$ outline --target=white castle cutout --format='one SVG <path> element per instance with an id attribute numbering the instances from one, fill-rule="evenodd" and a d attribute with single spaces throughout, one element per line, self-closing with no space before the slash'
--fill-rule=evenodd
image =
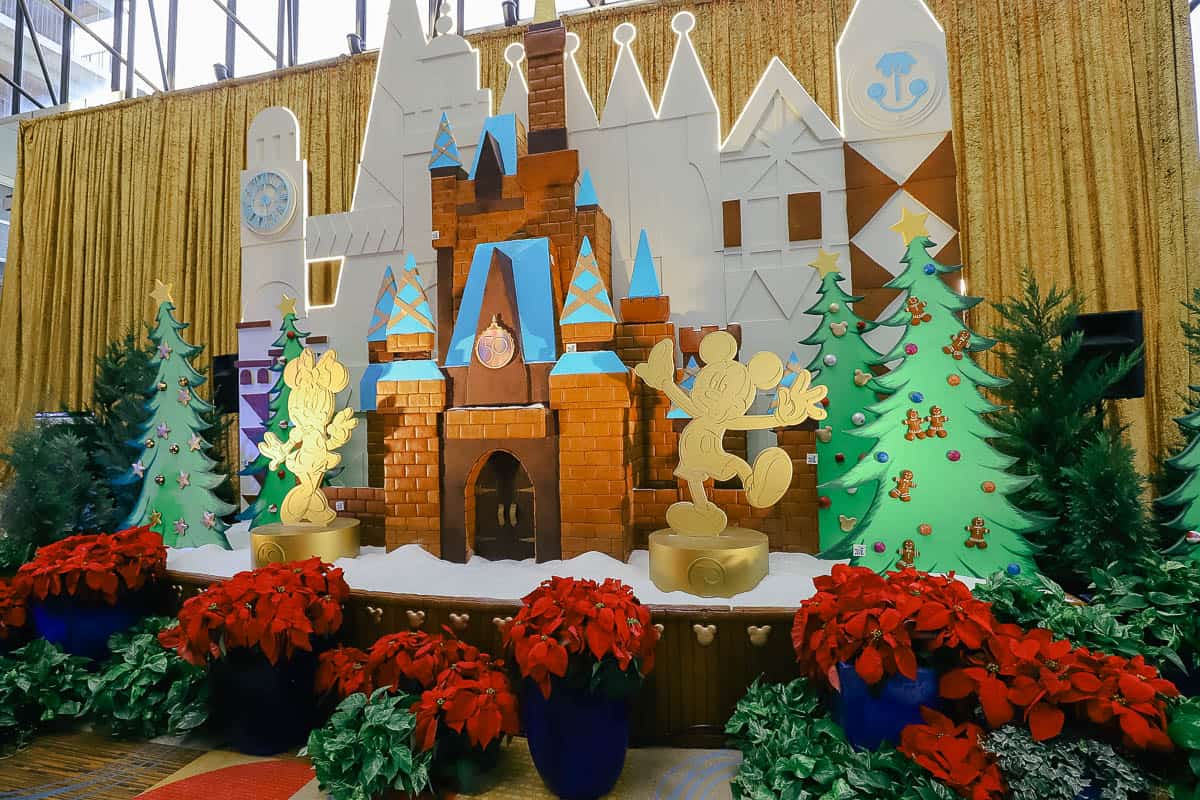
<path id="1" fill-rule="evenodd" d="M 677 42 L 660 106 L 652 102 L 630 45 L 638 32 L 625 22 L 612 33 L 620 49 L 602 112 L 595 110 L 575 59 L 579 38 L 569 32 L 564 56 L 568 138 L 612 222 L 612 302 L 627 295 L 640 230 L 648 233 L 663 295 L 669 295 L 675 323 L 681 326 L 742 324 L 744 352 L 768 350 L 809 360 L 801 345 L 818 320 L 803 313 L 815 301 L 819 278 L 810 265 L 821 248 L 838 254 L 841 271 L 856 292 L 882 292 L 873 313 L 891 313 L 897 301 L 876 288 L 900 269 L 898 243 L 889 228 L 904 206 L 929 215 L 927 226 L 944 257 L 958 251 L 950 102 L 944 33 L 922 0 L 858 0 L 837 46 L 840 130 L 777 57 L 771 61 L 724 142 L 715 98 L 690 38 L 695 18 L 683 10 L 672 21 Z M 431 227 L 430 154 L 443 112 L 449 120 L 464 164 L 471 164 L 484 122 L 493 112 L 491 91 L 479 87 L 479 55 L 463 38 L 448 32 L 427 40 L 415 0 L 391 0 L 351 210 L 337 215 L 307 216 L 308 176 L 296 117 L 280 106 L 260 111 L 251 124 L 242 187 L 264 170 L 278 172 L 291 183 L 294 207 L 265 222 L 243 216 L 240 360 L 251 370 L 266 362 L 279 322 L 276 306 L 283 293 L 297 298 L 305 329 L 326 336 L 351 371 L 351 386 L 356 388 L 367 363 L 367 332 L 384 269 L 399 269 L 412 254 L 434 308 L 438 286 Z M 306 289 L 308 263 L 331 259 L 343 260 L 333 305 L 311 306 Z M 528 92 L 521 68 L 523 46 L 514 43 L 505 53 L 511 71 L 497 114 L 512 113 L 525 122 Z M 362 426 L 346 451 L 346 485 L 367 485 Z M 253 394 L 267 389 L 253 381 L 243 387 L 242 430 L 258 425 Z M 242 433 L 242 459 L 254 458 L 255 444 Z M 449 32 L 452 23 L 443 16 L 437 30 Z"/>

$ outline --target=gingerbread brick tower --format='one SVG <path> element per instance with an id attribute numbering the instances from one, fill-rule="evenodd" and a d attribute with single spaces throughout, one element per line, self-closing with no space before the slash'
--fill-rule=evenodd
<path id="1" fill-rule="evenodd" d="M 448 118 L 442 118 L 430 161 L 439 291 L 436 314 L 437 355 L 429 338 L 387 336 L 382 347 L 394 360 L 387 365 L 389 382 L 378 382 L 378 410 L 385 415 L 385 485 L 389 548 L 416 541 L 449 560 L 464 561 L 473 553 L 484 557 L 550 560 L 596 550 L 624 560 L 632 547 L 631 372 L 612 349 L 618 325 L 611 301 L 611 222 L 598 203 L 589 175 L 580 182 L 579 156 L 567 143 L 563 71 L 564 27 L 544 0 L 524 39 L 530 72 L 529 132 L 514 114 L 487 118 L 471 165 L 463 164 Z M 436 486 L 430 486 L 430 464 L 439 465 Z"/>

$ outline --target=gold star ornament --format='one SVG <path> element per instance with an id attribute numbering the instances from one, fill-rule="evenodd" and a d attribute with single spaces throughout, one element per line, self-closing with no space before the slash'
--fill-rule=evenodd
<path id="1" fill-rule="evenodd" d="M 285 317 L 288 315 L 296 315 L 296 298 L 283 294 L 281 301 L 277 307 L 281 313 L 281 315 Z"/>
<path id="2" fill-rule="evenodd" d="M 906 207 L 902 207 L 902 215 L 900 220 L 889 228 L 900 234 L 906 247 L 915 238 L 923 236 L 927 237 L 929 233 L 926 227 L 926 223 L 929 213 L 914 214 Z"/>
<path id="3" fill-rule="evenodd" d="M 160 305 L 164 303 L 169 303 L 175 305 L 171 294 L 172 288 L 172 284 L 166 284 L 156 278 L 155 283 L 155 290 L 149 295 L 155 300 L 156 304 Z"/>
<path id="4" fill-rule="evenodd" d="M 827 252 L 821 247 L 815 260 L 808 265 L 812 267 L 818 272 L 822 279 L 829 274 L 840 272 L 837 263 L 840 254 L 836 252 Z"/>

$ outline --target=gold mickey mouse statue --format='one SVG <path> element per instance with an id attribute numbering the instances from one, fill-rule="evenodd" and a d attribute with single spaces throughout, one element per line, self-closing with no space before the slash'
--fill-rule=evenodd
<path id="1" fill-rule="evenodd" d="M 358 421 L 349 407 L 334 415 L 335 395 L 349 384 L 349 371 L 338 361 L 336 352 L 331 349 L 316 359 L 313 352 L 306 349 L 296 358 L 286 364 L 283 374 L 284 382 L 291 390 L 288 403 L 288 415 L 292 425 L 288 440 L 284 443 L 272 431 L 265 434 L 258 451 L 270 458 L 269 468 L 273 470 L 284 462 L 297 479 L 297 484 L 283 499 L 280 509 L 280 520 L 286 524 L 306 522 L 328 526 L 337 516 L 320 488 L 326 472 L 340 464 L 341 457 L 332 451 L 346 443 Z"/>
<path id="2" fill-rule="evenodd" d="M 779 386 L 785 371 L 779 356 L 765 352 L 755 355 L 747 365 L 736 361 L 737 341 L 725 330 L 707 334 L 700 343 L 699 354 L 704 366 L 699 370 L 690 393 L 675 382 L 674 341 L 668 338 L 655 344 L 646 362 L 636 366 L 634 373 L 648 385 L 665 393 L 670 400 L 692 418 L 679 436 L 679 464 L 674 474 L 687 482 L 692 502 L 680 501 L 669 507 L 665 519 L 676 532 L 704 535 L 716 535 L 726 529 L 727 514 L 709 500 L 703 481 L 741 479 L 748 503 L 755 508 L 767 508 L 780 500 L 792 481 L 792 461 L 786 452 L 777 446 L 764 449 L 752 465 L 723 449 L 723 437 L 727 430 L 757 430 L 796 425 L 808 419 L 822 420 L 827 414 L 820 402 L 827 394 L 826 386 L 811 386 L 811 373 L 799 369 L 793 386 Z M 747 415 L 758 391 L 777 388 L 778 404 L 772 415 Z"/>

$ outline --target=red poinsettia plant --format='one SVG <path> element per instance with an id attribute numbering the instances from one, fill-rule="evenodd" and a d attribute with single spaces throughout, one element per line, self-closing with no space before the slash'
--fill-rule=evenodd
<path id="1" fill-rule="evenodd" d="M 631 677 L 636 682 L 652 671 L 659 632 L 650 622 L 650 611 L 638 601 L 630 587 L 615 579 L 607 579 L 602 584 L 591 580 L 556 577 L 545 581 L 522 600 L 522 608 L 505 630 L 506 645 L 512 649 L 521 675 L 535 682 L 545 697 L 549 699 L 552 689 L 551 677 L 566 678 L 571 671 L 577 680 L 587 680 L 587 690 L 600 689 L 609 693 L 626 691 Z M 607 688 L 625 685 L 625 689 Z"/>
<path id="2" fill-rule="evenodd" d="M 26 599 L 28 595 L 29 589 L 27 580 L 21 577 L 17 577 L 11 580 L 0 579 L 0 642 L 14 635 L 25 626 L 27 619 Z"/>
<path id="3" fill-rule="evenodd" d="M 1139 655 L 1133 658 L 1095 653 L 1054 637 L 1050 631 L 999 623 L 988 603 L 975 599 L 965 585 L 950 576 L 933 576 L 910 569 L 881 576 L 868 569 L 836 565 L 831 574 L 814 580 L 818 593 L 803 603 L 794 620 L 793 641 L 799 663 L 810 677 L 836 686 L 836 665 L 850 662 L 868 686 L 898 674 L 914 680 L 920 662 L 940 669 L 939 695 L 949 701 L 967 700 L 981 708 L 988 727 L 996 728 L 1019 719 L 1039 742 L 1061 734 L 1069 715 L 1100 733 L 1117 733 L 1128 749 L 1170 751 L 1173 745 L 1167 734 L 1167 700 L 1180 693 Z M 974 742 L 978 733 L 930 711 L 924 725 L 902 731 L 902 749 L 968 798 L 998 797 L 983 752 L 954 741 Z"/>
<path id="4" fill-rule="evenodd" d="M 362 693 L 370 697 L 375 688 L 371 671 L 367 668 L 368 654 L 359 648 L 341 646 L 321 652 L 313 685 L 317 694 L 322 695 L 331 692 L 341 700 L 354 693 Z"/>
<path id="5" fill-rule="evenodd" d="M 416 718 L 416 743 L 423 750 L 432 750 L 439 737 L 447 734 L 465 736 L 468 746 L 484 750 L 504 736 L 512 737 L 519 732 L 518 704 L 501 661 L 493 662 L 487 654 L 479 653 L 471 660 L 457 661 L 442 671 L 433 687 L 422 693 L 420 701 L 413 707 Z"/>
<path id="6" fill-rule="evenodd" d="M 85 534 L 73 536 L 38 549 L 33 560 L 21 566 L 16 574 L 27 582 L 30 595 L 40 601 L 55 597 L 71 597 L 113 605 L 122 595 L 140 590 L 166 574 L 166 550 L 159 535 L 146 526 L 127 529 L 113 534 Z"/>
<path id="7" fill-rule="evenodd" d="M 160 642 L 193 664 L 203 664 L 210 658 L 217 659 L 233 648 L 258 648 L 272 665 L 299 650 L 312 650 L 314 637 L 330 636 L 340 628 L 343 620 L 342 604 L 350 593 L 341 570 L 315 557 L 304 561 L 276 564 L 237 574 L 228 580 L 216 583 L 185 602 L 178 615 L 179 624 L 160 633 Z"/>
<path id="8" fill-rule="evenodd" d="M 341 646 L 320 654 L 315 686 L 318 694 L 334 691 L 341 699 L 358 691 L 370 695 L 377 688 L 388 687 L 391 692 L 418 694 L 435 686 L 440 675 L 454 663 L 474 661 L 480 656 L 478 649 L 458 639 L 447 627 L 443 633 L 428 634 L 422 631 L 411 631 L 381 636 L 367 651 Z"/>
<path id="9" fill-rule="evenodd" d="M 1000 768 L 991 754 L 984 750 L 979 742 L 984 730 L 979 726 L 969 722 L 958 724 L 934 710 L 923 708 L 921 712 L 926 724 L 907 725 L 902 732 L 899 750 L 909 758 L 927 770 L 937 779 L 970 800 L 997 800 L 1005 796 L 1006 789 Z"/>

